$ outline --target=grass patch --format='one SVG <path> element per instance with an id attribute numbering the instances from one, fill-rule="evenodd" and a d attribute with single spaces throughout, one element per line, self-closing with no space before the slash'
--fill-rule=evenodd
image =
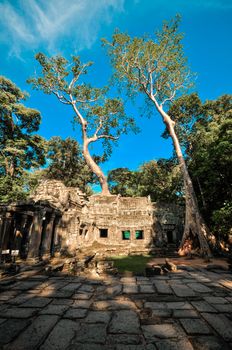
<path id="1" fill-rule="evenodd" d="M 114 261 L 114 267 L 118 268 L 119 273 L 131 272 L 135 274 L 142 275 L 144 274 L 146 265 L 150 260 L 155 257 L 149 255 L 135 255 L 131 256 L 113 256 L 108 259 Z"/>

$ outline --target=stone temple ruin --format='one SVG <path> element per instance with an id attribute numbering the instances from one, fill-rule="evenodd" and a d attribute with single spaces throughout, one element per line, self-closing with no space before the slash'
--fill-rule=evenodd
<path id="1" fill-rule="evenodd" d="M 77 188 L 66 187 L 61 181 L 47 180 L 40 183 L 30 200 L 9 205 L 0 205 L 0 251 L 11 254 L 17 252 L 22 259 L 47 257 L 58 255 L 74 256 L 81 250 L 89 248 L 97 251 L 102 250 L 106 253 L 127 254 L 155 253 L 157 247 L 164 245 L 175 244 L 180 241 L 183 229 L 183 209 L 177 205 L 152 203 L 149 197 L 122 197 L 118 195 L 104 196 L 96 194 L 88 197 Z"/>

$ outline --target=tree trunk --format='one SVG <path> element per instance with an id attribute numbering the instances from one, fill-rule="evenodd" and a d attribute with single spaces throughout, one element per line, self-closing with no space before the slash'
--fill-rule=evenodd
<path id="1" fill-rule="evenodd" d="M 185 224 L 184 231 L 181 243 L 179 249 L 179 253 L 184 253 L 183 249 L 186 242 L 191 236 L 198 240 L 201 253 L 204 256 L 211 256 L 211 252 L 207 241 L 207 237 L 209 232 L 201 216 L 198 205 L 192 182 L 184 159 L 178 138 L 175 132 L 174 126 L 175 124 L 166 112 L 164 112 L 162 108 L 156 104 L 157 109 L 161 115 L 166 126 L 172 139 L 173 143 L 179 162 L 184 181 L 185 199 L 186 210 L 185 213 Z"/>
<path id="2" fill-rule="evenodd" d="M 103 195 L 110 195 L 110 193 L 106 176 L 105 176 L 100 168 L 93 159 L 90 154 L 88 148 L 90 141 L 86 138 L 83 143 L 83 155 L 85 159 L 87 164 L 93 172 L 98 178 L 100 183 L 101 189 L 102 190 L 101 193 Z"/>
<path id="3" fill-rule="evenodd" d="M 88 138 L 86 130 L 87 128 L 87 122 L 82 116 L 71 97 L 72 102 L 72 106 L 78 118 L 79 118 L 82 129 L 83 149 L 83 155 L 85 159 L 87 164 L 99 180 L 101 188 L 101 194 L 104 195 L 110 195 L 107 179 L 103 173 L 101 169 L 93 159 L 89 152 L 89 151 L 88 147 L 91 142 L 97 141 L 97 139 L 96 134 L 93 138 Z"/>

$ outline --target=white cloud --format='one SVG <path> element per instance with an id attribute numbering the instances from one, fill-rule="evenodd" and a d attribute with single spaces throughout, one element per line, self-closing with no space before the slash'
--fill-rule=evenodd
<path id="1" fill-rule="evenodd" d="M 0 29 L 1 31 L 0 40 L 11 46 L 11 53 L 20 54 L 21 50 L 28 46 L 32 49 L 36 49 L 41 46 L 45 46 L 50 52 L 60 48 L 59 43 L 63 40 L 68 37 L 77 41 L 76 45 L 78 49 L 88 48 L 95 42 L 101 25 L 105 23 L 110 23 L 115 13 L 119 13 L 124 11 L 124 0 L 44 0 L 5 0 L 0 5 L 0 11 L 1 15 L 0 22 Z"/>

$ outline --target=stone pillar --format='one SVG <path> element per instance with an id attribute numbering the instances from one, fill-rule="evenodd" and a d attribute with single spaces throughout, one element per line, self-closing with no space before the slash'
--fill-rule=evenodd
<path id="1" fill-rule="evenodd" d="M 53 229 L 55 217 L 55 213 L 52 213 L 49 221 L 46 227 L 46 229 L 44 241 L 42 247 L 42 255 L 48 257 L 50 256 L 51 248 L 52 239 Z"/>
<path id="2" fill-rule="evenodd" d="M 59 243 L 58 234 L 58 225 L 60 220 L 60 216 L 55 216 L 55 218 L 53 228 L 51 244 L 51 256 L 54 256 L 56 252 L 56 249 Z"/>
<path id="3" fill-rule="evenodd" d="M 8 244 L 12 242 L 9 242 L 10 236 L 10 229 L 12 221 L 12 213 L 8 212 L 5 214 L 5 218 L 3 217 L 2 231 L 1 242 L 1 250 L 6 250 L 4 249 L 10 248 L 10 244 Z"/>
<path id="4" fill-rule="evenodd" d="M 21 217 L 19 222 L 16 222 L 15 229 L 15 235 L 14 239 L 15 243 L 15 249 L 20 251 L 23 239 L 24 233 L 24 229 L 27 219 L 27 215 L 25 214 L 24 213 Z"/>
<path id="5" fill-rule="evenodd" d="M 39 248 L 41 241 L 42 227 L 43 221 L 43 217 L 44 213 L 40 211 L 35 211 L 32 224 L 30 238 L 28 256 L 28 258 L 34 258 L 39 256 Z"/>
<path id="6" fill-rule="evenodd" d="M 2 240 L 4 235 L 5 227 L 5 219 L 6 211 L 4 210 L 5 211 L 1 211 L 0 216 L 0 249 L 1 251 L 2 244 Z"/>

